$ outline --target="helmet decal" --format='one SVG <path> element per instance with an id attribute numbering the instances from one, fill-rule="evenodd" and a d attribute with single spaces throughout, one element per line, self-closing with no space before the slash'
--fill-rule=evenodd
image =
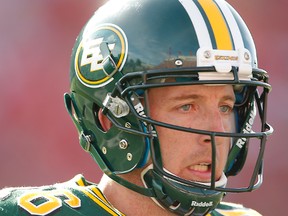
<path id="1" fill-rule="evenodd" d="M 93 88 L 97 88 L 105 85 L 113 80 L 113 76 L 116 72 L 121 70 L 126 61 L 128 45 L 126 36 L 120 27 L 112 24 L 103 24 L 105 25 L 96 26 L 91 32 L 91 27 L 89 28 L 90 30 L 83 33 L 83 37 L 77 49 L 75 59 L 75 68 L 76 74 L 81 83 L 89 87 Z"/>
<path id="2" fill-rule="evenodd" d="M 181 0 L 180 2 L 183 6 L 188 14 L 194 27 L 199 41 L 200 47 L 205 47 L 209 49 L 236 50 L 240 48 L 244 48 L 242 36 L 237 23 L 231 11 L 225 2 L 221 0 L 211 0 L 205 1 L 201 0 L 197 1 L 189 0 Z"/>
<path id="3" fill-rule="evenodd" d="M 274 130 L 266 121 L 267 98 L 271 88 L 266 71 L 258 68 L 255 44 L 248 28 L 236 10 L 224 0 L 110 0 L 93 14 L 78 36 L 72 52 L 70 68 L 71 95 L 65 95 L 66 107 L 80 135 L 80 144 L 93 158 L 105 174 L 120 184 L 138 193 L 150 197 L 162 207 L 178 215 L 206 215 L 220 203 L 226 192 L 244 192 L 254 190 L 262 184 L 262 162 L 267 137 Z M 197 122 L 187 125 L 177 121 L 170 121 L 169 114 L 173 115 L 178 103 L 172 108 L 173 99 L 168 104 L 164 103 L 174 96 L 160 99 L 166 95 L 165 89 L 152 98 L 152 89 L 169 87 L 168 95 L 173 89 L 187 91 L 198 85 L 213 86 L 232 85 L 236 99 L 231 110 L 231 131 L 227 124 L 221 131 L 212 131 L 217 128 L 197 127 Z M 174 136 L 173 131 L 183 137 L 179 141 L 179 147 L 186 144 L 186 138 L 202 136 L 210 143 L 210 150 L 203 155 L 203 164 L 210 173 L 210 180 L 203 182 L 201 177 L 194 178 L 178 172 L 182 159 L 174 164 L 179 167 L 171 168 L 173 162 L 165 163 L 170 159 L 174 159 L 165 148 L 173 145 L 167 136 Z M 243 171 L 246 179 L 226 185 L 226 177 L 234 176 Z M 218 146 L 222 141 L 228 144 L 224 160 L 218 161 L 219 150 Z M 259 149 L 251 154 L 254 165 L 253 171 L 246 163 L 246 156 L 250 157 L 252 143 Z M 138 184 L 125 173 L 135 172 L 136 176 L 141 174 L 143 184 Z M 111 122 L 108 127 L 104 129 L 100 118 L 103 114 Z M 161 112 L 157 110 L 160 103 L 154 104 L 157 99 L 162 100 Z M 175 147 L 176 156 L 184 152 Z M 191 163 L 202 163 L 193 159 Z M 176 173 L 169 172 L 169 168 Z M 191 96 L 192 93 L 183 94 Z"/>

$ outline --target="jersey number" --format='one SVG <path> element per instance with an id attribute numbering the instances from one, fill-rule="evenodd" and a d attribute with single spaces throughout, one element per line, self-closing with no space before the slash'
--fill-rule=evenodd
<path id="1" fill-rule="evenodd" d="M 36 191 L 27 193 L 20 197 L 18 201 L 18 205 L 20 206 L 31 214 L 34 215 L 40 215 L 44 216 L 54 211 L 62 206 L 62 200 L 68 205 L 72 208 L 77 208 L 81 206 L 81 200 L 77 197 L 71 192 L 67 190 L 61 189 L 62 190 L 44 191 Z M 61 196 L 62 199 L 60 199 Z"/>

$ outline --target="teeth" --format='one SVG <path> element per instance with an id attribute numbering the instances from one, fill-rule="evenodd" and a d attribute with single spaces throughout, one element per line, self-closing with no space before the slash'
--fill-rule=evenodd
<path id="1" fill-rule="evenodd" d="M 210 170 L 209 169 L 209 165 L 211 164 L 206 163 L 202 163 L 200 164 L 191 166 L 190 169 L 197 171 L 201 171 L 202 172 Z"/>

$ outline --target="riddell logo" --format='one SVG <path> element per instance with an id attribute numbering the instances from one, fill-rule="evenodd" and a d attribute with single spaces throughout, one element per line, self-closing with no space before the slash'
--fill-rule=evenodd
<path id="1" fill-rule="evenodd" d="M 196 207 L 212 207 L 213 206 L 213 202 L 212 201 L 208 202 L 200 202 L 192 201 L 191 206 Z"/>
<path id="2" fill-rule="evenodd" d="M 244 134 L 248 134 L 251 133 L 252 129 L 252 126 L 256 115 L 256 111 L 252 110 L 251 110 L 249 118 L 245 125 L 245 128 L 243 128 L 243 132 Z M 247 140 L 247 138 L 243 137 L 241 138 L 237 141 L 236 146 L 237 146 L 241 149 L 243 147 Z"/>
<path id="3" fill-rule="evenodd" d="M 138 104 L 134 104 L 134 107 L 136 111 L 139 115 L 143 117 L 147 117 L 144 111 L 144 108 L 142 104 L 141 103 L 141 102 L 136 103 Z M 152 132 L 153 136 L 156 137 L 157 137 L 156 131 L 153 129 Z M 147 127 L 147 123 L 145 122 L 142 123 Z M 134 99 L 132 98 L 133 101 L 136 101 L 134 97 Z"/>

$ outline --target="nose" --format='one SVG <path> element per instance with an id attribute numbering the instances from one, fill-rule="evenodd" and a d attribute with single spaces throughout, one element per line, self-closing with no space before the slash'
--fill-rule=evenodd
<path id="1" fill-rule="evenodd" d="M 201 129 L 206 131 L 213 132 L 227 132 L 225 124 L 226 124 L 225 120 L 224 120 L 223 116 L 219 111 L 219 109 L 215 109 L 209 108 L 202 116 L 202 124 Z M 212 141 L 212 137 L 209 135 L 201 135 L 199 139 L 200 139 L 200 143 L 211 143 Z M 216 143 L 220 143 L 222 142 L 220 141 L 225 139 L 222 137 L 217 136 L 215 137 L 215 141 Z"/>
<path id="2" fill-rule="evenodd" d="M 202 121 L 203 123 L 203 129 L 206 130 L 216 132 L 225 132 L 225 120 L 223 114 L 220 113 L 219 109 L 208 108 L 206 112 L 202 115 L 203 117 Z"/>

